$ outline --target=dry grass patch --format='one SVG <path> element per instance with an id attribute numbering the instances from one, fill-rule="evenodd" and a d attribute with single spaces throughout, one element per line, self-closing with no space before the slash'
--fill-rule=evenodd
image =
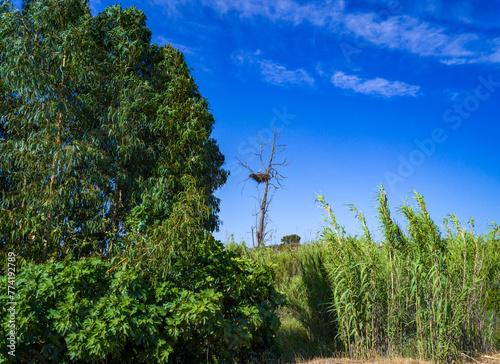
<path id="1" fill-rule="evenodd" d="M 497 354 L 484 355 L 480 357 L 479 361 L 480 363 L 489 364 L 493 364 L 495 363 L 500 364 L 500 353 L 495 353 Z"/>
<path id="2" fill-rule="evenodd" d="M 376 358 L 364 360 L 357 360 L 345 358 L 317 358 L 312 360 L 304 361 L 297 361 L 296 364 L 368 364 L 366 363 L 375 364 L 432 364 L 432 361 L 423 361 L 405 358 L 391 358 L 393 359 L 385 358 Z"/>
<path id="3" fill-rule="evenodd" d="M 434 362 L 430 361 L 418 360 L 406 358 L 386 358 L 381 357 L 377 358 L 363 360 L 357 360 L 345 358 L 316 358 L 311 360 L 297 361 L 296 360 L 296 364 L 431 364 Z M 464 362 L 472 363 L 491 364 L 500 364 L 500 353 L 495 353 L 497 354 L 484 355 L 479 358 L 474 359 L 469 357 L 464 357 Z"/>

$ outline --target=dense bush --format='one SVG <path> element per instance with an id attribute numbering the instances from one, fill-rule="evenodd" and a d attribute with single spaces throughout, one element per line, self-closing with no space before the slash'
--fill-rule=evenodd
<path id="1" fill-rule="evenodd" d="M 220 243 L 209 241 L 210 250 L 200 255 L 188 265 L 174 262 L 166 278 L 162 280 L 142 274 L 128 264 L 112 267 L 111 263 L 96 257 L 76 261 L 48 262 L 42 265 L 29 264 L 23 267 L 16 277 L 18 298 L 16 308 L 18 336 L 15 359 L 19 362 L 50 361 L 61 363 L 92 362 L 140 363 L 167 362 L 189 363 L 198 362 L 250 362 L 274 355 L 277 347 L 275 340 L 280 321 L 274 313 L 280 303 L 280 297 L 274 288 L 273 272 L 267 267 L 224 250 Z M 3 275 L 0 286 L 2 307 L 7 307 L 7 278 Z M 0 354 L 0 361 L 5 362 L 10 358 L 4 340 Z M 1 337 L 7 337 L 8 315 L 3 315 Z"/>

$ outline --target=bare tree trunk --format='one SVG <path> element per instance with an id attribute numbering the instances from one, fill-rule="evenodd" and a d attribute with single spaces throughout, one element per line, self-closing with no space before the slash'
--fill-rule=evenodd
<path id="1" fill-rule="evenodd" d="M 266 209 L 267 201 L 267 196 L 269 183 L 269 179 L 265 183 L 265 187 L 262 201 L 261 202 L 260 211 L 259 226 L 256 234 L 257 240 L 257 247 L 259 247 L 263 244 L 264 238 L 264 225 Z"/>
<path id="2" fill-rule="evenodd" d="M 268 206 L 271 203 L 272 195 L 268 202 L 267 194 L 269 190 L 269 186 L 274 187 L 273 191 L 283 187 L 281 181 L 286 178 L 278 172 L 277 167 L 287 166 L 290 162 L 285 158 L 280 162 L 276 162 L 275 157 L 285 151 L 287 145 L 280 145 L 276 143 L 281 133 L 274 129 L 273 137 L 267 144 L 262 140 L 258 140 L 260 152 L 253 154 L 259 158 L 261 168 L 256 174 L 249 165 L 238 160 L 238 164 L 247 169 L 251 173 L 245 181 L 245 182 L 250 179 L 254 180 L 258 185 L 263 182 L 265 183 L 265 187 L 262 199 L 258 198 L 260 211 L 256 214 L 258 217 L 258 227 L 256 222 L 256 230 L 255 235 L 257 242 L 257 247 L 261 247 L 264 243 L 266 232 L 266 217 Z M 269 162 L 267 166 L 264 163 L 265 144 L 270 145 L 271 149 L 269 155 Z M 252 227 L 252 242 L 254 237 Z"/>
<path id="3" fill-rule="evenodd" d="M 254 232 L 254 228 L 252 225 L 251 229 L 252 243 L 252 247 L 255 248 Z"/>

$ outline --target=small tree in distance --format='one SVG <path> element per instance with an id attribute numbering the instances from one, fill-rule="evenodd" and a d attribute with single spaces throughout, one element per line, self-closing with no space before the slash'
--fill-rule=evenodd
<path id="1" fill-rule="evenodd" d="M 258 247 L 263 245 L 269 232 L 266 229 L 268 219 L 267 212 L 274 193 L 278 188 L 284 188 L 281 182 L 286 178 L 278 172 L 277 167 L 289 165 L 290 161 L 285 158 L 281 161 L 276 161 L 279 155 L 286 150 L 286 145 L 276 143 L 282 134 L 274 128 L 272 139 L 266 143 L 263 139 L 258 139 L 259 151 L 255 154 L 259 159 L 261 168 L 256 172 L 247 163 L 243 163 L 238 158 L 238 164 L 245 168 L 250 172 L 249 176 L 245 179 L 243 188 L 248 180 L 253 179 L 257 184 L 257 189 L 262 182 L 264 186 L 263 194 L 256 197 L 259 204 L 259 210 L 257 213 L 257 220 L 258 226 L 255 235 Z M 265 157 L 266 148 L 269 144 L 270 150 L 269 159 Z M 271 187 L 273 193 L 269 195 Z"/>
<path id="2" fill-rule="evenodd" d="M 293 234 L 291 235 L 283 236 L 281 240 L 283 243 L 292 245 L 293 244 L 300 244 L 300 236 L 296 235 L 297 234 Z"/>

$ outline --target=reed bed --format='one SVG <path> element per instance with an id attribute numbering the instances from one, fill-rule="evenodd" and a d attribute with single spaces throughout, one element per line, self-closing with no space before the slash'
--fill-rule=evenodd
<path id="1" fill-rule="evenodd" d="M 332 250 L 327 264 L 333 295 L 330 307 L 337 323 L 338 339 L 350 358 L 368 358 L 372 356 L 409 357 L 421 360 L 446 361 L 461 360 L 465 357 L 476 357 L 493 349 L 498 311 L 498 294 L 499 253 L 500 243 L 498 226 L 494 225 L 488 235 L 480 236 L 475 233 L 473 219 L 465 229 L 453 214 L 443 220 L 444 236 L 428 213 L 423 197 L 415 192 L 416 209 L 407 202 L 397 210 L 406 220 L 405 232 L 391 215 L 385 191 L 381 188 L 378 197 L 378 214 L 384 238 L 381 243 L 374 242 L 363 215 L 354 206 L 350 207 L 360 221 L 364 234 L 360 239 L 345 235 L 345 229 L 337 220 L 329 204 L 319 195 L 318 200 L 328 216 L 320 239 Z"/>
<path id="2" fill-rule="evenodd" d="M 413 206 L 408 202 L 396 209 L 396 215 L 403 219 L 403 225 L 398 224 L 391 213 L 385 191 L 380 187 L 377 207 L 382 240 L 375 241 L 362 213 L 353 206 L 349 207 L 359 220 L 363 236 L 348 235 L 331 207 L 321 195 L 317 199 L 327 216 L 318 241 L 296 247 L 247 249 L 244 245 L 229 244 L 228 248 L 257 261 L 274 267 L 277 287 L 284 294 L 285 304 L 278 313 L 283 324 L 279 335 L 282 347 L 282 362 L 294 362 L 316 358 L 341 357 L 372 362 L 402 358 L 434 362 L 473 361 L 500 348 L 500 328 L 498 317 L 500 310 L 500 229 L 494 222 L 486 235 L 475 234 L 473 219 L 464 227 L 453 214 L 444 219 L 440 227 L 431 219 L 422 196 L 415 192 Z"/>

